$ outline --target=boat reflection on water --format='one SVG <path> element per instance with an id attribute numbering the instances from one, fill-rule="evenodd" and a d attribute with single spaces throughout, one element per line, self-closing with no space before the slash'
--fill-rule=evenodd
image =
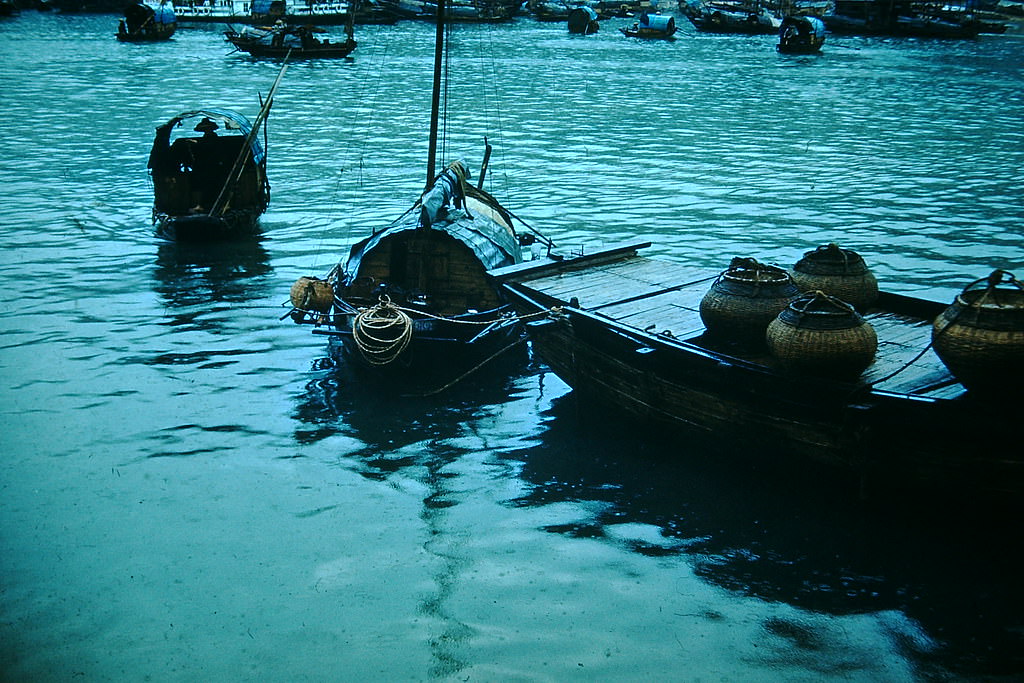
<path id="1" fill-rule="evenodd" d="M 1006 548 L 1017 539 L 1017 516 L 1000 521 L 957 506 L 938 510 L 910 497 L 884 508 L 876 501 L 865 503 L 840 480 L 806 467 L 783 471 L 759 464 L 756 453 L 722 453 L 719 443 L 688 440 L 581 405 L 571 392 L 553 400 L 543 419 L 546 426 L 539 443 L 504 456 L 522 463 L 518 473 L 529 489 L 512 504 L 530 508 L 569 504 L 590 513 L 572 523 L 546 527 L 546 531 L 576 538 L 599 539 L 645 556 L 682 558 L 704 581 L 738 596 L 785 604 L 801 610 L 806 620 L 768 619 L 764 629 L 793 642 L 792 652 L 809 657 L 829 643 L 828 617 L 875 615 L 892 630 L 890 638 L 924 679 L 961 680 L 1001 675 L 1018 669 L 1021 636 L 1019 606 L 1024 603 L 1018 565 Z"/>
<path id="2" fill-rule="evenodd" d="M 159 243 L 154 271 L 155 291 L 172 306 L 185 307 L 215 302 L 248 303 L 270 294 L 266 278 L 272 271 L 268 253 L 257 238 L 230 242 L 201 244 L 168 241 Z"/>

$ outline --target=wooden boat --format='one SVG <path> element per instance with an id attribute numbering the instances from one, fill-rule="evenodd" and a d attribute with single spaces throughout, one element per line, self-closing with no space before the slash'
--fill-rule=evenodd
<path id="1" fill-rule="evenodd" d="M 548 315 L 527 325 L 534 352 L 584 400 L 695 436 L 706 435 L 762 462 L 775 457 L 779 463 L 815 463 L 878 491 L 906 486 L 994 499 L 1019 497 L 1024 491 L 1024 451 L 1016 447 L 1020 437 L 1019 417 L 1024 406 L 1019 381 L 1024 374 L 1024 325 L 1020 326 L 1011 366 L 1015 374 L 998 394 L 976 394 L 959 383 L 931 349 L 932 323 L 948 307 L 944 304 L 883 291 L 863 317 L 878 335 L 874 360 L 859 374 L 838 376 L 791 371 L 765 348 L 733 344 L 710 336 L 700 314 L 700 303 L 720 274 L 708 270 L 642 256 L 637 252 L 649 243 L 637 243 L 558 261 L 548 259 L 492 271 L 521 315 Z M 1024 306 L 1018 307 L 1017 320 L 1024 318 Z"/>
<path id="2" fill-rule="evenodd" d="M 696 29 L 702 32 L 720 34 L 763 35 L 777 34 L 781 24 L 781 20 L 758 3 L 707 2 L 694 8 L 688 8 L 687 17 Z"/>
<path id="3" fill-rule="evenodd" d="M 425 190 L 399 219 L 376 229 L 351 247 L 349 254 L 322 278 L 302 277 L 291 287 L 291 317 L 295 323 L 314 326 L 314 333 L 328 336 L 331 356 L 348 369 L 354 368 L 367 378 L 385 379 L 389 386 L 440 386 L 469 372 L 504 351 L 525 341 L 521 324 L 486 275 L 486 270 L 522 262 L 521 240 L 513 225 L 513 215 L 482 188 L 491 147 L 486 150 L 476 186 L 470 183 L 469 168 L 459 160 L 449 164 L 439 173 L 435 173 L 443 75 L 448 71 L 444 64 L 446 7 L 443 1 L 438 4 L 432 104 Z"/>
<path id="4" fill-rule="evenodd" d="M 901 0 L 895 2 L 879 0 L 837 0 L 833 11 L 822 17 L 829 32 L 838 35 L 930 38 L 949 39 L 975 39 L 982 33 L 998 33 L 1006 31 L 1005 24 L 980 19 L 973 9 L 966 6 L 958 7 L 912 2 Z"/>
<path id="5" fill-rule="evenodd" d="M 677 29 L 673 16 L 653 15 L 644 12 L 632 26 L 619 28 L 621 32 L 628 37 L 652 39 L 673 39 Z"/>
<path id="6" fill-rule="evenodd" d="M 191 240 L 222 240 L 256 234 L 259 216 L 267 209 L 270 198 L 270 187 L 266 171 L 266 153 L 258 138 L 260 126 L 265 124 L 276 90 L 285 71 L 282 67 L 254 123 L 233 110 L 214 108 L 187 111 L 179 114 L 157 128 L 148 164 L 154 188 L 153 220 L 159 235 L 167 239 Z"/>
<path id="7" fill-rule="evenodd" d="M 169 40 L 174 34 L 176 30 L 176 18 L 173 5 L 165 0 L 155 7 L 140 1 L 131 3 L 125 10 L 124 18 L 119 21 L 118 30 L 116 36 L 119 41 L 126 42 L 153 42 Z"/>
<path id="8" fill-rule="evenodd" d="M 567 17 L 567 25 L 569 33 L 584 35 L 589 35 L 595 33 L 599 30 L 598 14 L 593 8 L 586 6 L 578 6 L 569 10 Z"/>
<path id="9" fill-rule="evenodd" d="M 805 16 L 788 16 L 783 19 L 779 32 L 779 42 L 776 49 L 781 53 L 788 54 L 815 54 L 820 52 L 825 40 L 826 31 L 824 22 L 817 17 Z"/>
<path id="10" fill-rule="evenodd" d="M 319 58 L 339 58 L 346 57 L 354 51 L 358 45 L 353 36 L 353 28 L 350 22 L 346 27 L 346 39 L 341 42 L 331 42 L 329 38 L 317 39 L 317 34 L 326 33 L 324 29 L 309 25 L 295 26 L 281 23 L 274 26 L 265 28 L 243 28 L 240 32 L 232 28 L 225 32 L 225 37 L 237 50 L 255 57 L 302 59 Z"/>

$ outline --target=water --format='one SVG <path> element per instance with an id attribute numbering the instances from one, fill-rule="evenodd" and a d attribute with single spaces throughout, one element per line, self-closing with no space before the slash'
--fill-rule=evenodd
<path id="1" fill-rule="evenodd" d="M 167 45 L 121 45 L 114 40 L 116 18 L 27 13 L 1 24 L 0 262 L 3 389 L 0 476 L 0 668 L 6 681 L 91 680 L 885 681 L 1018 680 L 1024 674 L 1018 525 L 971 515 L 955 501 L 936 509 L 868 508 L 826 483 L 733 462 L 721 447 L 662 435 L 587 409 L 544 367 L 525 357 L 437 398 L 387 402 L 331 369 L 322 339 L 279 319 L 292 280 L 324 272 L 353 240 L 405 210 L 424 181 L 431 27 L 415 23 L 358 28 L 359 48 L 350 61 L 295 63 L 288 70 L 271 116 L 269 155 L 273 198 L 259 243 L 195 249 L 159 242 L 153 235 L 145 164 L 154 128 L 179 111 L 197 106 L 230 106 L 253 117 L 279 66 L 229 54 L 218 27 L 183 29 Z M 820 57 L 779 57 L 770 38 L 681 35 L 673 44 L 624 39 L 610 22 L 586 39 L 524 17 L 509 26 L 462 27 L 452 45 L 462 67 L 450 94 L 450 155 L 479 166 L 485 132 L 495 145 L 491 188 L 520 216 L 571 251 L 646 236 L 657 255 L 719 269 L 735 254 L 787 264 L 830 239 L 862 252 L 886 287 L 942 300 L 999 266 L 1023 275 L 1024 43 L 1016 34 L 959 42 L 833 38 Z"/>

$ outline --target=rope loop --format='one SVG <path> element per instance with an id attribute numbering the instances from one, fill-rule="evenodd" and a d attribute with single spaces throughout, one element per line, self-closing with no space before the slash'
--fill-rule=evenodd
<path id="1" fill-rule="evenodd" d="M 366 361 L 372 365 L 381 366 L 392 363 L 403 353 L 411 341 L 413 333 L 413 323 L 411 318 L 390 301 L 387 296 L 382 296 L 379 303 L 369 308 L 360 309 L 353 321 L 353 338 Z"/>

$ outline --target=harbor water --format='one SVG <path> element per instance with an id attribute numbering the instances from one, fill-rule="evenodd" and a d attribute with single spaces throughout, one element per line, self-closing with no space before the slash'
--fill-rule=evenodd
<path id="1" fill-rule="evenodd" d="M 359 237 L 408 210 L 425 181 L 433 28 L 421 22 L 356 27 L 357 49 L 349 59 L 290 63 L 272 108 L 267 142 L 272 199 L 258 241 L 197 248 L 154 237 L 147 159 L 155 127 L 182 111 L 217 105 L 254 117 L 282 65 L 231 53 L 219 26 L 181 27 L 171 41 L 146 46 L 116 42 L 116 16 L 23 13 L 0 23 L 0 286 L 0 426 L 0 679 L 7 681 L 1014 681 L 1024 677 L 1024 598 L 1019 561 L 1020 523 L 947 500 L 865 501 L 841 482 L 789 471 L 721 442 L 658 433 L 577 401 L 566 385 L 526 352 L 432 397 L 398 396 L 364 387 L 329 362 L 325 340 L 283 318 L 290 284 L 301 275 L 323 275 Z M 884 288 L 943 301 L 998 267 L 1024 275 L 1024 38 L 1014 33 L 965 41 L 829 38 L 821 56 L 779 56 L 775 37 L 696 35 L 683 20 L 676 40 L 643 42 L 617 32 L 632 20 L 609 20 L 592 36 L 570 36 L 563 25 L 523 17 L 504 25 L 459 26 L 452 32 L 445 155 L 479 169 L 486 139 L 495 146 L 486 186 L 518 216 L 570 253 L 645 238 L 653 255 L 717 270 L 739 255 L 788 266 L 819 244 L 834 242 L 862 253 Z"/>

